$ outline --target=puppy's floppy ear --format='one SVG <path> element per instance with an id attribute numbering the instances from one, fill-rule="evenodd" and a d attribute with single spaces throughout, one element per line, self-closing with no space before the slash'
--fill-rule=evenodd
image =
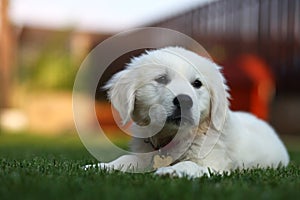
<path id="1" fill-rule="evenodd" d="M 209 87 L 211 98 L 211 111 L 210 116 L 211 114 L 211 120 L 212 124 L 217 131 L 221 131 L 223 127 L 229 106 L 229 104 L 228 97 L 229 99 L 228 87 L 226 84 L 225 78 L 223 76 L 220 71 L 221 68 L 219 66 L 215 65 L 214 74 L 210 77 L 213 79 L 207 80 L 211 83 L 209 83 Z"/>
<path id="2" fill-rule="evenodd" d="M 120 72 L 119 72 L 113 76 L 103 88 L 104 89 L 108 89 L 108 97 L 114 107 L 119 113 L 122 120 L 122 124 L 124 125 L 128 122 L 129 122 L 131 118 L 131 114 L 134 108 L 135 98 L 135 86 L 133 77 L 130 76 L 130 69 L 126 69 Z"/>

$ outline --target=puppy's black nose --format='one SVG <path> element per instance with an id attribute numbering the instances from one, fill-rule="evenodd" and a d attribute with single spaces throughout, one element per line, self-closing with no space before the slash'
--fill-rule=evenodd
<path id="1" fill-rule="evenodd" d="M 192 107 L 193 106 L 193 102 L 190 96 L 182 94 L 181 94 L 177 96 L 173 99 L 173 104 L 178 108 L 188 109 Z"/>

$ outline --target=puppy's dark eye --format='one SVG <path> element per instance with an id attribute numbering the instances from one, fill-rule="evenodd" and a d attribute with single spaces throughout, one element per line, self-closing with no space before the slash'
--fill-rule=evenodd
<path id="1" fill-rule="evenodd" d="M 166 75 L 161 75 L 163 76 L 160 76 L 154 80 L 157 81 L 155 82 L 166 85 L 169 81 Z"/>
<path id="2" fill-rule="evenodd" d="M 202 82 L 200 80 L 196 79 L 192 84 L 193 87 L 197 89 L 198 89 L 202 86 Z"/>

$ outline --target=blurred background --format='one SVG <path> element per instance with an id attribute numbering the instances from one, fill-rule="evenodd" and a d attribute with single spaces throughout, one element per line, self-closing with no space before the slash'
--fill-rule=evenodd
<path id="1" fill-rule="evenodd" d="M 75 76 L 80 64 L 91 49 L 107 38 L 119 32 L 130 28 L 150 26 L 155 27 L 164 27 L 179 31 L 190 36 L 201 44 L 218 64 L 224 67 L 223 71 L 231 89 L 231 109 L 236 110 L 243 110 L 251 112 L 261 118 L 270 122 L 281 135 L 286 136 L 291 135 L 300 136 L 300 62 L 300 0 L 218 0 L 214 1 L 206 0 L 173 0 L 155 1 L 147 0 L 141 1 L 135 0 L 119 1 L 115 0 L 105 1 L 87 0 L 83 1 L 61 0 L 0 0 L 1 19 L 0 24 L 0 128 L 1 132 L 17 133 L 21 131 L 38 134 L 76 134 L 72 113 L 72 89 Z M 116 129 L 105 94 L 100 92 L 96 96 L 98 101 L 95 106 L 101 125 L 116 133 Z M 115 68 L 111 68 L 105 80 L 100 80 L 99 86 L 108 79 L 112 72 L 120 70 L 133 55 L 138 55 L 142 51 L 135 51 L 125 55 L 114 64 Z"/>

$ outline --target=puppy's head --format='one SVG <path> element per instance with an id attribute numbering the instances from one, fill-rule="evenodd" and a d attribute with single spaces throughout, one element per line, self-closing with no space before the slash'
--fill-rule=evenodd
<path id="1" fill-rule="evenodd" d="M 215 128 L 219 130 L 223 121 L 223 113 L 228 106 L 226 86 L 223 78 L 219 71 L 219 67 L 209 60 L 198 55 L 190 51 L 177 47 L 170 47 L 151 51 L 133 59 L 124 70 L 114 75 L 104 88 L 109 89 L 108 94 L 110 100 L 119 113 L 125 125 L 131 119 L 137 124 L 141 126 L 149 124 L 151 120 L 149 113 L 150 109 L 156 105 L 161 105 L 163 109 L 155 109 L 154 116 L 167 119 L 157 119 L 158 121 L 162 120 L 166 120 L 166 125 L 177 126 L 181 124 L 188 125 L 197 125 L 207 118 L 210 117 Z"/>

